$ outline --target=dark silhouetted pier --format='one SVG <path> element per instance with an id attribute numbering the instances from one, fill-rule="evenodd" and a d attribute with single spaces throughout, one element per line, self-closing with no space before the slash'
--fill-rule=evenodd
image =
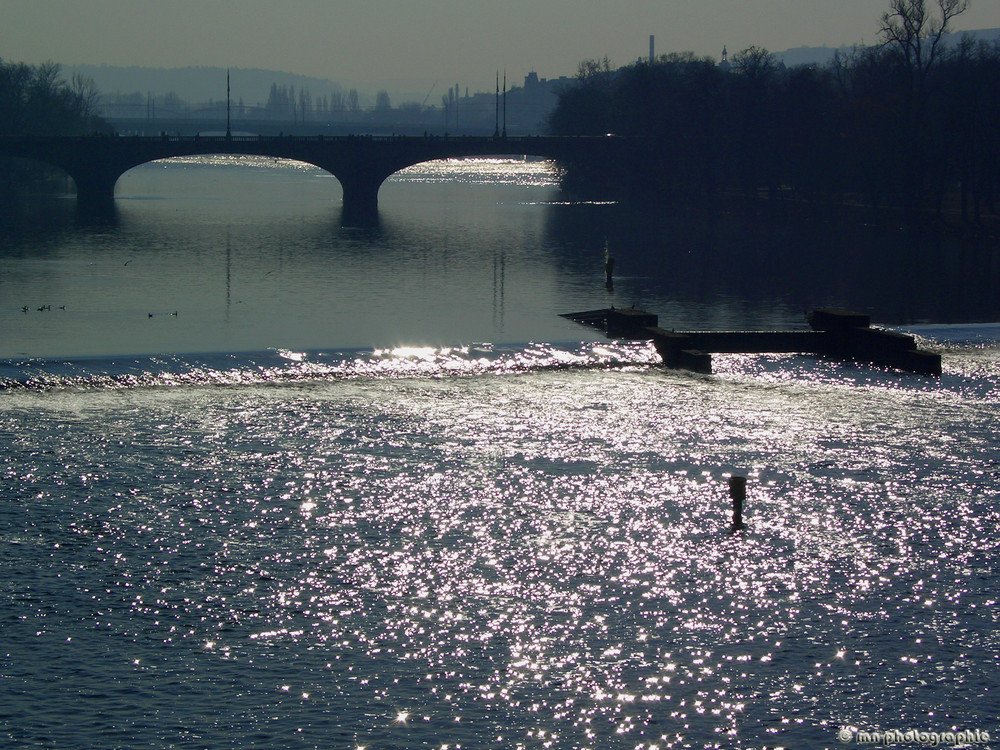
<path id="1" fill-rule="evenodd" d="M 715 353 L 740 353 L 745 354 L 788 353 L 807 354 L 863 363 L 930 376 L 939 376 L 942 371 L 940 354 L 919 350 L 913 336 L 870 327 L 870 316 L 843 310 L 819 309 L 809 314 L 810 330 L 768 331 L 668 331 L 658 326 L 658 316 L 641 310 L 612 308 L 562 315 L 569 319 L 601 329 L 611 338 L 651 340 L 667 366 L 704 373 L 712 373 L 711 355 Z"/>

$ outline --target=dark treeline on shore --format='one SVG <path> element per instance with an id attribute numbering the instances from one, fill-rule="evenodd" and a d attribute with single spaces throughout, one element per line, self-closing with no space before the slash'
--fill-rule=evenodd
<path id="1" fill-rule="evenodd" d="M 0 136 L 33 135 L 78 135 L 91 133 L 104 127 L 103 123 L 95 114 L 99 94 L 92 80 L 75 75 L 69 83 L 62 79 L 60 66 L 52 62 L 33 67 L 23 63 L 9 63 L 0 59 Z"/>
<path id="2" fill-rule="evenodd" d="M 54 63 L 32 66 L 22 63 L 9 63 L 0 59 L 0 136 L 43 135 L 81 135 L 107 130 L 106 124 L 94 114 L 99 95 L 94 82 L 81 76 L 74 76 L 69 83 L 62 79 L 60 66 Z M 53 178 L 58 170 L 33 162 L 16 159 L 0 159 L 0 183 L 8 189 L 15 185 L 39 184 Z"/>
<path id="3" fill-rule="evenodd" d="M 935 0 L 932 9 L 922 0 L 893 0 L 881 20 L 878 45 L 837 56 L 828 66 L 783 67 L 768 51 L 752 46 L 720 64 L 691 54 L 671 54 L 614 70 L 606 60 L 581 63 L 576 85 L 563 93 L 549 122 L 553 134 L 642 136 L 646 139 L 631 161 L 613 168 L 583 163 L 567 165 L 563 182 L 568 189 L 615 191 L 636 198 L 669 201 L 683 206 L 715 204 L 721 197 L 737 195 L 748 201 L 785 199 L 818 206 L 854 204 L 894 210 L 911 217 L 956 211 L 969 224 L 995 217 L 1000 197 L 1000 45 L 965 41 L 948 49 L 941 43 L 952 19 L 969 7 L 966 0 Z"/>

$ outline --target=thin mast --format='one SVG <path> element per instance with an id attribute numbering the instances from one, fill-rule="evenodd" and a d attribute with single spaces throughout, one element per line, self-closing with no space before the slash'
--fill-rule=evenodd
<path id="1" fill-rule="evenodd" d="M 503 90 L 503 127 L 502 136 L 506 138 L 506 92 L 506 71 L 504 71 Z"/>
<path id="2" fill-rule="evenodd" d="M 499 128 L 499 101 L 500 97 L 499 78 L 499 69 L 496 72 L 496 84 L 495 107 L 495 128 L 494 137 L 499 137 L 500 133 Z"/>
<path id="3" fill-rule="evenodd" d="M 226 135 L 227 139 L 231 139 L 230 107 L 231 100 L 230 93 L 230 72 L 227 68 L 227 106 L 226 110 L 227 116 L 227 122 Z"/>

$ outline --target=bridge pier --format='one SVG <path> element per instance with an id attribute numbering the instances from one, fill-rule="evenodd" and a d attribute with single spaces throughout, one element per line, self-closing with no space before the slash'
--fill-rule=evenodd
<path id="1" fill-rule="evenodd" d="M 343 200 L 342 223 L 346 226 L 375 226 L 378 222 L 378 191 L 385 177 L 362 172 L 355 172 L 346 174 L 335 174 L 341 184 L 343 191 Z"/>
<path id="2" fill-rule="evenodd" d="M 353 227 L 362 227 L 373 226 L 378 223 L 378 203 L 377 192 L 349 192 L 345 187 L 344 191 L 341 222 L 344 226 Z"/>
<path id="3" fill-rule="evenodd" d="M 119 176 L 115 174 L 89 171 L 84 173 L 70 173 L 76 187 L 77 202 L 81 209 L 90 211 L 101 210 L 113 210 L 115 185 Z"/>

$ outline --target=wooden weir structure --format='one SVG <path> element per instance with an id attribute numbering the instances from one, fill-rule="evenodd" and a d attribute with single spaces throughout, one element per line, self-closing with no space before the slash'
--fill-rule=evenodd
<path id="1" fill-rule="evenodd" d="M 835 309 L 818 309 L 808 315 L 810 329 L 774 331 L 669 331 L 659 327 L 657 315 L 634 309 L 613 308 L 565 314 L 561 316 L 603 330 L 609 338 L 652 341 L 667 367 L 711 374 L 712 370 L 711 354 L 716 353 L 740 353 L 744 354 L 785 353 L 805 354 L 839 359 L 906 371 L 928 376 L 941 376 L 941 355 L 919 349 L 913 336 L 872 328 L 867 314 Z"/>

